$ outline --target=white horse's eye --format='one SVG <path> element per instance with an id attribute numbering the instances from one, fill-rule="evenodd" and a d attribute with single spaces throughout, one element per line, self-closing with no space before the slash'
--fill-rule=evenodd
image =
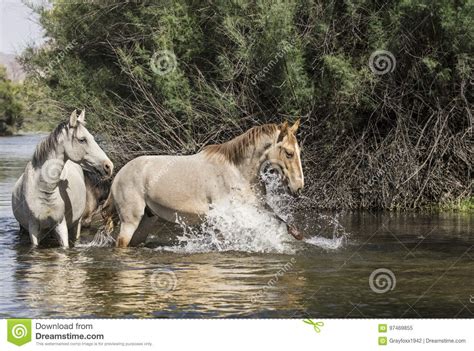
<path id="1" fill-rule="evenodd" d="M 78 143 L 84 144 L 88 141 L 87 140 L 86 138 L 81 138 L 77 140 L 80 142 Z"/>

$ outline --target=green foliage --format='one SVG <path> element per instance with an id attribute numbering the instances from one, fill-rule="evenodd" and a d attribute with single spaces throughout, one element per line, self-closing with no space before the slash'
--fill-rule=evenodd
<path id="1" fill-rule="evenodd" d="M 20 96 L 20 90 L 18 86 L 7 79 L 5 67 L 0 66 L 0 135 L 9 135 L 14 133 L 21 125 L 23 121 L 23 117 L 22 113 L 23 107 Z"/>
<path id="2" fill-rule="evenodd" d="M 19 86 L 20 90 L 20 97 L 23 107 L 23 122 L 20 131 L 27 132 L 49 132 L 59 123 L 57 122 L 64 118 L 64 111 L 50 98 L 51 92 L 48 87 L 33 80 L 34 81 L 25 81 Z"/>
<path id="3" fill-rule="evenodd" d="M 87 108 L 89 124 L 118 143 L 114 156 L 119 163 L 142 153 L 175 152 L 184 153 L 196 151 L 206 143 L 222 141 L 258 123 L 279 122 L 284 118 L 302 117 L 305 143 L 304 161 L 311 195 L 324 207 L 373 207 L 396 208 L 419 207 L 430 202 L 453 201 L 465 195 L 470 185 L 470 159 L 472 155 L 467 143 L 472 96 L 473 2 L 468 0 L 451 1 L 411 0 L 390 1 L 352 0 L 315 1 L 307 0 L 276 1 L 264 0 L 205 1 L 201 0 L 72 2 L 65 0 L 56 0 L 52 10 L 41 10 L 41 23 L 51 41 L 39 50 L 28 49 L 23 58 L 33 80 L 46 86 L 47 96 L 58 103 L 52 114 L 55 119 L 74 108 Z M 393 70 L 383 75 L 374 74 L 369 64 L 370 57 L 376 50 L 388 50 L 396 60 Z M 158 63 L 156 55 L 163 52 L 171 53 L 166 62 L 173 66 L 167 74 L 157 74 L 151 63 Z M 367 181 L 383 167 L 384 171 L 367 188 Z"/>
<path id="4" fill-rule="evenodd" d="M 452 202 L 447 202 L 435 205 L 428 206 L 427 209 L 433 211 L 446 211 L 444 212 L 450 211 L 464 213 L 467 215 L 472 215 L 474 212 L 474 197 L 470 197 L 466 198 L 462 198 Z"/>

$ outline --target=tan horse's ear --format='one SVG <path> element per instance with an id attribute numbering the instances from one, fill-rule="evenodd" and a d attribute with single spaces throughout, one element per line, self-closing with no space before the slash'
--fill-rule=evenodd
<path id="1" fill-rule="evenodd" d="M 290 127 L 290 130 L 293 134 L 296 133 L 296 132 L 300 125 L 300 118 L 293 124 L 294 125 Z"/>
<path id="2" fill-rule="evenodd" d="M 278 127 L 280 131 L 277 142 L 278 143 L 282 141 L 284 137 L 288 135 L 288 122 L 286 121 L 282 123 L 281 123 Z"/>
<path id="3" fill-rule="evenodd" d="M 288 127 L 288 122 L 286 121 L 282 123 L 279 126 L 280 132 L 281 130 L 281 135 L 283 135 L 287 133 Z"/>
<path id="4" fill-rule="evenodd" d="M 69 122 L 69 126 L 73 128 L 77 127 L 78 118 L 77 115 L 77 110 L 74 110 L 70 116 Z"/>
<path id="5" fill-rule="evenodd" d="M 81 113 L 77 119 L 79 123 L 80 122 L 82 124 L 86 123 L 85 122 L 85 108 Z"/>

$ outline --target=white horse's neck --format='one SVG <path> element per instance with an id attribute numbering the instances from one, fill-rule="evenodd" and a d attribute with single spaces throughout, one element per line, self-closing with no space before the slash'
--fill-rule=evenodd
<path id="1" fill-rule="evenodd" d="M 61 139 L 58 143 L 55 148 L 49 151 L 46 157 L 37 165 L 37 169 L 38 177 L 36 177 L 37 181 L 38 188 L 41 192 L 46 193 L 51 193 L 55 191 L 61 179 L 64 167 L 67 160 L 64 149 L 63 140 Z"/>

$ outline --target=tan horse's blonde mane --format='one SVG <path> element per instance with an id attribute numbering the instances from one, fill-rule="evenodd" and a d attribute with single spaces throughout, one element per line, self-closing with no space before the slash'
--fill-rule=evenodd
<path id="1" fill-rule="evenodd" d="M 272 135 L 278 130 L 278 126 L 275 124 L 264 124 L 266 125 L 257 126 L 250 129 L 244 133 L 226 142 L 221 144 L 209 145 L 204 148 L 203 151 L 207 156 L 214 157 L 219 157 L 227 161 L 236 165 L 240 164 L 246 157 L 249 148 L 256 145 L 262 137 Z"/>

